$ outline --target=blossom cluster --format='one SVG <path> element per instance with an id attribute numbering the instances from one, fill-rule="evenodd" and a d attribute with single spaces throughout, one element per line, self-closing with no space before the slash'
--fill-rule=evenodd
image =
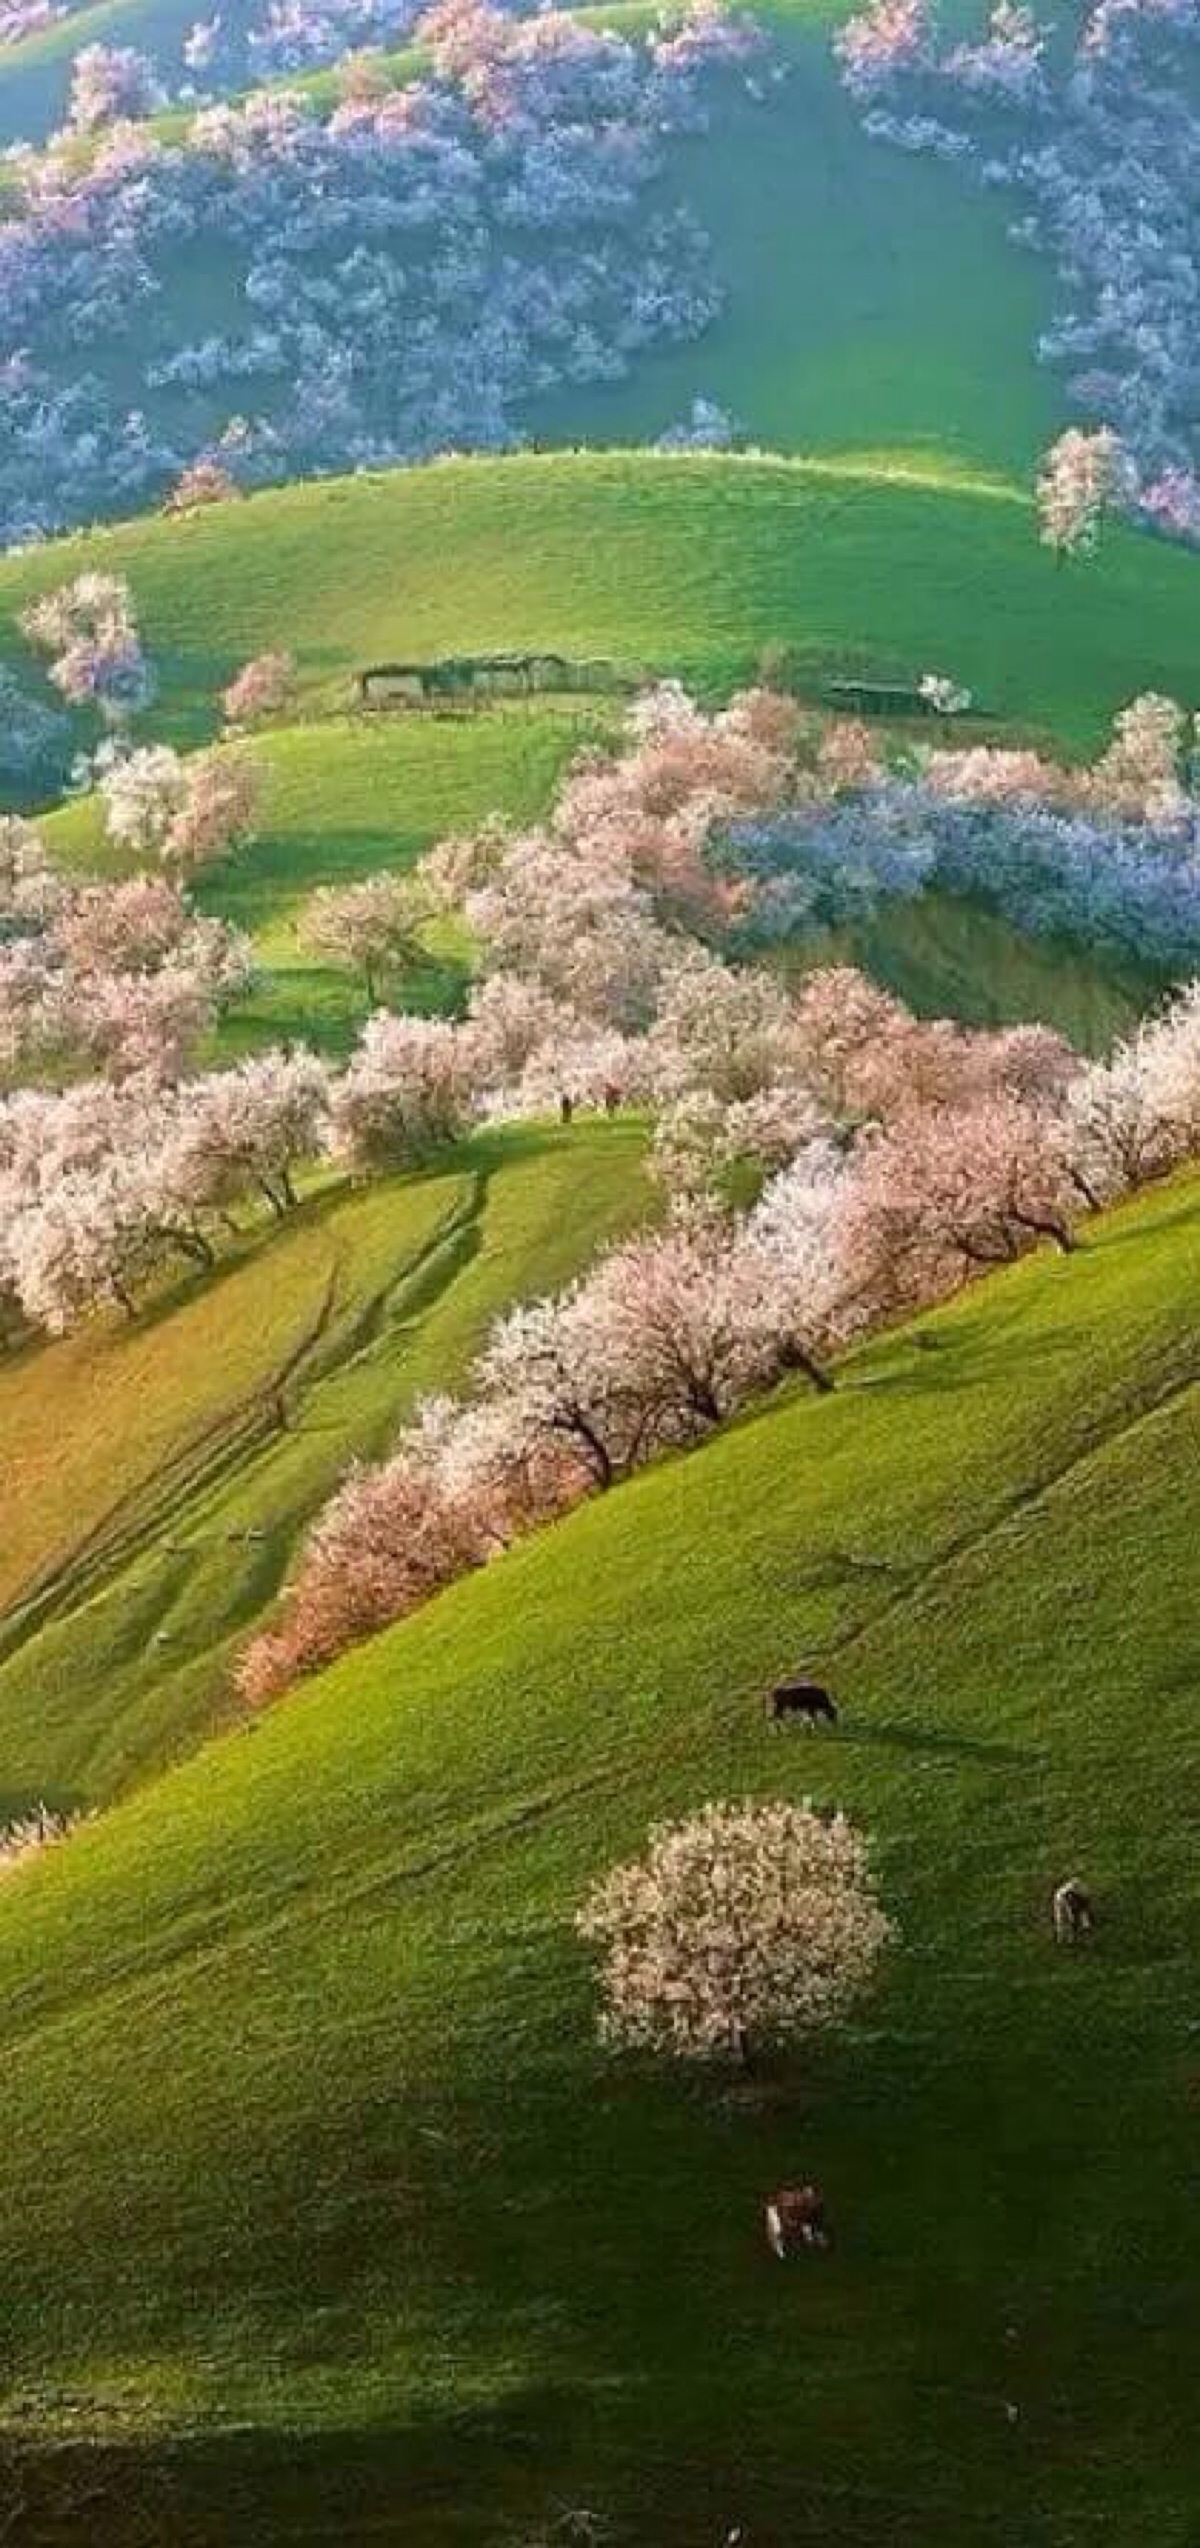
<path id="1" fill-rule="evenodd" d="M 286 1213 L 309 1166 L 371 1176 L 406 1167 L 487 1117 L 634 1103 L 648 1110 L 667 1209 L 662 1225 L 611 1250 L 563 1292 L 512 1308 L 484 1340 L 462 1398 L 424 1404 L 383 1463 L 353 1472 L 320 1521 L 278 1615 L 243 1657 L 239 1686 L 259 1701 L 551 1517 L 664 1453 L 687 1447 L 789 1377 L 832 1388 L 838 1354 L 867 1331 L 1043 1244 L 1071 1249 L 1081 1214 L 1200 1153 L 1200 984 L 1091 1065 L 1041 1026 L 981 1032 L 915 1017 L 856 971 L 827 966 L 790 983 L 770 968 L 728 961 L 762 887 L 745 856 L 731 877 L 714 856 L 757 835 L 781 843 L 798 871 L 819 833 L 822 891 L 831 890 L 843 829 L 855 896 L 872 839 L 909 885 L 931 843 L 944 878 L 978 885 L 952 867 L 974 825 L 1002 845 L 1104 819 L 1112 848 L 1153 826 L 1161 866 L 1190 866 L 1189 726 L 1172 702 L 1148 695 L 1122 714 L 1106 753 L 1087 771 L 1059 769 L 1029 751 L 935 749 L 898 771 L 864 728 L 807 719 L 794 702 L 759 688 L 708 714 L 671 684 L 636 703 L 623 753 L 585 755 L 568 774 L 544 827 L 443 841 L 410 877 L 385 875 L 319 895 L 303 926 L 313 945 L 370 973 L 398 975 L 428 917 L 453 910 L 472 932 L 479 971 L 460 1019 L 375 1011 L 343 1070 L 302 1051 L 276 1051 L 228 1070 L 197 1070 L 196 1030 L 151 1033 L 155 999 L 168 1006 L 182 972 L 206 995 L 208 1020 L 244 970 L 246 950 L 161 873 L 79 888 L 55 872 L 29 825 L 8 826 L 0 869 L 0 1014 L 16 1022 L 15 1066 L 67 1085 L 25 1087 L 0 1105 L 0 1325 L 61 1331 L 115 1301 L 130 1313 L 174 1271 L 210 1265 L 239 1206 Z M 127 844 L 154 856 L 162 824 L 138 808 L 175 800 L 151 754 L 125 759 Z M 37 1001 L 72 1024 L 76 1045 L 56 1055 Z M 136 1020 L 112 1045 L 79 1021 L 120 1014 Z"/>
<path id="2" fill-rule="evenodd" d="M 745 949 L 819 926 L 838 926 L 866 918 L 882 903 L 937 888 L 983 900 L 1031 936 L 1074 940 L 1097 951 L 1177 973 L 1200 965 L 1200 816 L 1196 723 L 1174 702 L 1149 692 L 1118 713 L 1109 747 L 1090 768 L 1063 769 L 1030 752 L 988 747 L 906 754 L 891 761 L 862 729 L 830 728 L 815 766 L 773 810 L 719 826 L 706 855 L 739 897 L 730 928 L 732 943 Z"/>
<path id="3" fill-rule="evenodd" d="M 691 2061 L 733 2056 L 747 2063 L 753 2050 L 809 2034 L 843 2018 L 864 1992 L 894 1928 L 876 1900 L 866 1841 L 841 1813 L 826 1817 L 806 1805 L 749 1799 L 739 1804 L 711 1803 L 682 1822 L 654 1826 L 643 1857 L 612 1869 L 593 1887 L 575 1921 L 579 1933 L 599 1951 L 603 2040 L 626 2049 L 662 2051 Z"/>
<path id="4" fill-rule="evenodd" d="M 327 1092 L 326 1067 L 309 1053 L 269 1054 L 235 1068 L 165 1084 L 142 1073 L 124 1082 L 82 1081 L 58 1093 L 26 1088 L 0 1104 L 0 1312 L 56 1335 L 114 1301 L 131 1317 L 143 1292 L 179 1265 L 208 1269 L 237 1204 L 258 1199 L 279 1216 L 295 1202 L 295 1167 L 320 1147 Z"/>
<path id="5" fill-rule="evenodd" d="M 1195 540 L 1200 516 L 1196 348 L 1200 322 L 1200 116 L 1195 105 L 1200 18 L 1190 0 L 1106 0 L 1085 14 L 1075 48 L 1053 48 L 1028 7 L 1000 0 L 983 41 L 940 45 L 930 0 L 877 0 L 837 38 L 843 73 L 871 134 L 892 145 L 940 156 L 967 168 L 979 184 L 1016 197 L 1013 239 L 1050 257 L 1062 284 L 1062 306 L 1038 344 L 1039 359 L 1063 369 L 1077 410 L 1106 424 L 1135 462 L 1141 487 L 1128 486 L 1125 500 L 1146 522 L 1170 535 Z"/>
<path id="6" fill-rule="evenodd" d="M 117 1080 L 144 1078 L 159 1083 L 183 1070 L 224 1008 L 246 989 L 251 975 L 250 947 L 241 935 L 220 920 L 198 915 L 179 886 L 163 877 L 137 875 L 117 884 L 74 883 L 53 866 L 34 827 L 16 817 L 0 820 L 0 1074 L 41 1081 L 101 1068 Z"/>
<path id="7" fill-rule="evenodd" d="M 0 542 L 23 542 L 182 487 L 183 504 L 293 476 L 423 458 L 453 448 L 503 448 L 521 440 L 534 400 L 563 382 L 619 378 L 649 345 L 698 335 L 720 305 L 707 242 L 690 213 L 663 197 L 666 140 L 705 126 L 710 73 L 755 41 L 750 31 L 698 0 L 681 34 L 628 38 L 552 9 L 517 19 L 480 0 L 442 0 L 420 23 L 430 69 L 404 88 L 356 86 L 328 113 L 302 94 L 271 91 L 201 109 L 178 143 L 130 121 L 106 127 L 88 154 L 71 144 L 9 161 L 18 204 L 0 227 Z M 216 328 L 191 332 L 194 295 L 179 283 L 201 254 L 212 278 Z M 134 405 L 112 388 L 112 354 L 140 377 Z"/>

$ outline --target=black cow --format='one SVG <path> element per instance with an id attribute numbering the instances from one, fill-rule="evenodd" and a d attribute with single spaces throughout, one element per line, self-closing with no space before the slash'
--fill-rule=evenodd
<path id="1" fill-rule="evenodd" d="M 766 1713 L 769 1722 L 777 1725 L 793 1717 L 801 1718 L 811 1730 L 820 1721 L 832 1725 L 837 1723 L 839 1711 L 829 1691 L 820 1684 L 804 1680 L 782 1682 L 772 1689 L 766 1700 Z"/>

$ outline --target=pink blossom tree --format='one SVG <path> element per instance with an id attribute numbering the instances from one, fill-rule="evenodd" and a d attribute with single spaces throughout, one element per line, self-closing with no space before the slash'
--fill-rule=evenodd
<path id="1" fill-rule="evenodd" d="M 296 684 L 296 660 L 289 651 L 281 649 L 266 652 L 247 661 L 222 693 L 222 707 L 227 726 L 234 731 L 253 725 L 266 717 L 278 714 L 291 704 Z"/>
<path id="2" fill-rule="evenodd" d="M 938 1298 L 980 1272 L 1012 1261 L 1045 1240 L 1064 1252 L 1072 1249 L 1079 1201 L 1060 1127 L 1038 1110 L 999 1097 L 961 1108 L 926 1107 L 902 1118 L 867 1144 L 840 1225 L 847 1276 L 875 1317 Z"/>
<path id="3" fill-rule="evenodd" d="M 470 1036 L 444 1019 L 377 1013 L 366 1026 L 357 1052 L 334 1091 L 331 1108 L 331 1139 L 334 1152 L 358 1170 L 381 1170 L 404 1165 L 459 1134 L 469 1119 L 473 1100 Z"/>
<path id="4" fill-rule="evenodd" d="M 361 972 L 369 1000 L 376 1003 L 382 982 L 413 965 L 420 956 L 419 931 L 430 916 L 430 901 L 419 877 L 387 870 L 342 886 L 321 887 L 308 901 L 299 923 L 302 942 L 323 957 Z"/>

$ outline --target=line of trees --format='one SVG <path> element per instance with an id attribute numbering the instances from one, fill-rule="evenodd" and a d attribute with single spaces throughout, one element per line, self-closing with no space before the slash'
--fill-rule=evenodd
<path id="1" fill-rule="evenodd" d="M 24 1074 L 71 1084 L 26 1086 L 0 1104 L 0 1314 L 12 1334 L 33 1323 L 57 1333 L 115 1302 L 128 1312 L 182 1267 L 207 1268 L 247 1214 L 284 1215 L 317 1164 L 364 1177 L 403 1168 L 479 1122 L 580 1104 L 647 1108 L 666 1218 L 555 1296 L 520 1305 L 488 1336 L 462 1400 L 424 1406 L 383 1465 L 352 1475 L 319 1524 L 279 1616 L 243 1659 L 243 1691 L 261 1699 L 553 1514 L 706 1434 L 789 1376 L 826 1392 L 843 1349 L 870 1329 L 1042 1244 L 1070 1251 L 1083 1213 L 1200 1153 L 1200 990 L 1187 991 L 1101 1062 L 1088 1064 L 1042 1026 L 974 1033 L 948 1021 L 922 1021 L 850 968 L 824 968 L 795 984 L 721 952 L 747 923 L 749 880 L 713 868 L 712 845 L 750 817 L 782 827 L 898 784 L 861 728 L 805 721 L 793 702 L 756 690 L 709 717 L 672 689 L 638 703 L 625 752 L 577 764 L 543 827 L 442 842 L 414 873 L 320 897 L 309 928 L 361 964 L 395 965 L 428 912 L 456 911 L 472 929 L 479 972 L 460 1020 L 375 1011 L 343 1070 L 302 1051 L 276 1051 L 227 1071 L 196 1071 L 197 1038 L 246 975 L 245 944 L 219 922 L 198 919 L 179 883 L 160 872 L 84 887 L 57 876 L 30 826 L 8 825 L 0 874 L 0 1005 Z M 1063 773 L 1027 754 L 933 752 L 904 783 L 945 808 L 1098 792 L 1128 826 L 1188 824 L 1178 711 L 1140 701 L 1091 772 Z"/>

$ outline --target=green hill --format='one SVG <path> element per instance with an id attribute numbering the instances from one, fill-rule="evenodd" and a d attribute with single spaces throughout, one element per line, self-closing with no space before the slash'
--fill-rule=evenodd
<path id="1" fill-rule="evenodd" d="M 754 2542 L 900 2548 L 1191 2540 L 1199 2469 L 1191 2398 L 1196 2266 L 1193 1968 L 1200 1941 L 1189 1782 L 1200 1649 L 1191 1584 L 1200 1190 L 1185 1181 L 1097 1224 L 1076 1260 L 1035 1259 L 853 1357 L 829 1402 L 794 1398 L 581 1512 L 356 1654 L 244 1735 L 224 1740 L 7 1885 L 0 1903 L 0 2020 L 7 2059 L 0 2248 L 6 2303 L 5 2435 L 49 2539 L 83 2516 L 106 2540 L 525 2540 L 571 2505 L 681 2548 L 743 2528 Z M 882 1993 L 843 2047 L 788 2067 L 751 2104 L 602 2055 L 569 1916 L 592 1872 L 636 1846 L 653 1816 L 744 1792 L 836 1798 L 877 1832 L 882 1886 L 904 1934 Z M 783 2274 L 760 2244 L 762 2191 L 800 2169 L 820 2175 L 839 2229 L 832 2256 Z M 834 1679 L 844 1723 L 830 1738 L 769 1736 L 760 1691 L 801 1654 Z M 1047 1888 L 1071 1868 L 1095 1883 L 1104 1917 L 1087 1957 L 1057 1957 L 1047 1937 Z"/>
<path id="2" fill-rule="evenodd" d="M 439 837 L 477 827 L 498 810 L 519 821 L 543 812 L 565 763 L 589 740 L 612 729 L 602 710 L 578 707 L 489 714 L 453 723 L 419 718 L 335 719 L 264 734 L 249 747 L 265 781 L 261 826 L 252 847 L 199 883 L 198 901 L 251 933 L 262 970 L 261 980 L 221 1030 L 221 1053 L 240 1051 L 289 1036 L 344 1053 L 369 1010 L 364 984 L 349 973 L 321 962 L 301 944 L 296 925 L 301 908 L 314 889 L 409 864 Z M 95 799 L 77 801 L 50 815 L 43 828 L 55 855 L 65 866 L 112 875 L 135 863 L 106 844 Z M 401 985 L 406 1006 L 451 1006 L 463 988 L 464 964 L 452 948 L 446 946 Z"/>
<path id="3" fill-rule="evenodd" d="M 919 466 L 621 454 L 446 462 L 427 469 L 295 488 L 176 522 L 138 522 L 0 564 L 0 622 L 66 574 L 100 562 L 129 574 L 164 688 L 151 726 L 186 743 L 213 732 L 216 693 L 250 651 L 286 644 L 297 652 L 306 725 L 260 738 L 253 747 L 270 775 L 264 835 L 244 864 L 210 880 L 204 898 L 255 932 L 270 979 L 233 1034 L 238 1043 L 305 1030 L 343 1049 L 363 1006 L 355 985 L 310 964 L 291 933 L 297 906 L 317 883 L 413 857 L 429 839 L 503 809 L 519 819 L 540 809 L 571 751 L 613 729 L 612 702 L 519 708 L 458 721 L 344 715 L 357 668 L 386 657 L 537 644 L 685 677 L 710 694 L 751 676 L 765 646 L 784 648 L 799 684 L 818 697 L 832 672 L 903 673 L 946 664 L 976 689 L 987 734 L 1039 736 L 1074 750 L 1095 746 L 1116 706 L 1142 688 L 1191 696 L 1194 560 L 1136 536 L 1114 534 L 1094 568 L 1062 572 L 1037 545 L 1027 503 L 1001 484 Z M 1153 986 L 1112 968 L 1024 946 L 1011 929 L 923 903 L 914 914 L 890 915 L 851 949 L 918 1006 L 979 1019 L 1045 1016 L 1084 1044 L 1101 1045 Z M 49 831 L 59 853 L 85 862 L 99 857 L 95 808 L 76 804 L 54 818 Z M 433 1001 L 454 995 L 456 974 L 435 968 L 409 995 Z"/>
<path id="4" fill-rule="evenodd" d="M 134 45 L 177 68 L 179 44 L 197 15 L 193 0 L 91 0 L 37 34 L 0 50 L 0 143 L 40 139 L 62 121 L 69 91 L 71 63 L 76 52 L 89 44 Z"/>
<path id="5" fill-rule="evenodd" d="M 282 1581 L 298 1541 L 353 1457 L 381 1457 L 418 1394 L 456 1387 L 493 1316 L 510 1301 L 559 1284 L 651 1207 L 638 1125 L 631 1122 L 481 1134 L 424 1175 L 312 1194 L 282 1232 L 246 1236 L 214 1278 L 180 1285 L 135 1322 L 105 1321 L 0 1365 L 0 1452 L 6 1484 L 6 1527 L 0 1557 L 0 1805 L 7 1815 L 43 1798 L 59 1806 L 96 1803 L 194 1745 L 215 1721 L 230 1717 L 230 1661 Z"/>
<path id="6" fill-rule="evenodd" d="M 1146 686 L 1191 696 L 1197 562 L 1185 553 L 1131 533 L 1113 532 L 1095 566 L 1064 571 L 1037 544 L 1030 503 L 1012 486 L 934 463 L 621 453 L 465 459 L 290 488 L 174 521 L 142 520 L 0 560 L 0 625 L 17 655 L 13 616 L 29 597 L 90 566 L 129 575 L 163 685 L 158 724 L 185 740 L 212 730 L 215 691 L 252 651 L 289 644 L 299 657 L 310 709 L 344 706 L 354 672 L 379 658 L 534 646 L 685 676 L 717 690 L 752 672 L 764 647 L 786 648 L 802 683 L 840 672 L 906 676 L 939 665 L 967 682 L 996 724 L 1090 748 L 1117 706 Z"/>
<path id="7" fill-rule="evenodd" d="M 912 449 L 1028 475 L 1032 460 L 1062 419 L 1058 386 L 1033 360 L 1033 346 L 1049 316 L 1051 283 L 1044 266 L 1009 243 L 1004 204 L 975 192 L 958 171 L 882 147 L 868 138 L 840 88 L 829 39 L 849 7 L 770 0 L 756 10 L 787 81 L 765 101 L 751 102 L 735 80 L 723 85 L 708 145 L 669 145 L 662 194 L 689 203 L 709 234 L 725 297 L 724 311 L 698 343 L 648 351 L 625 382 L 555 392 L 531 410 L 531 430 L 544 440 L 629 443 L 653 439 L 688 409 L 697 391 L 716 398 L 740 419 L 754 442 L 783 450 Z M 41 136 L 63 112 L 72 53 L 86 41 L 131 42 L 149 48 L 176 73 L 178 38 L 195 13 L 190 0 L 105 0 L 0 56 L 0 140 Z M 221 325 L 237 310 L 232 274 L 214 265 L 203 278 L 207 324 Z M 583 15 L 629 27 L 651 13 L 619 2 Z M 288 82 L 332 101 L 336 85 L 324 74 Z M 414 53 L 391 57 L 397 79 L 420 65 Z M 173 114 L 162 127 L 174 139 L 186 123 Z"/>
<path id="8" fill-rule="evenodd" d="M 760 446 L 791 452 L 889 452 L 940 457 L 1030 480 L 1035 458 L 1064 422 L 1060 384 L 1034 358 L 1034 345 L 1049 321 L 1054 284 L 1046 264 L 1010 244 L 1004 201 L 976 191 L 960 170 L 872 142 L 840 85 L 831 51 L 831 30 L 852 8 L 805 5 L 807 0 L 771 0 L 756 10 L 788 79 L 766 108 L 734 89 L 723 96 L 708 147 L 672 162 L 672 180 L 708 231 L 726 297 L 722 313 L 698 343 L 649 351 L 627 381 L 556 394 L 537 412 L 536 430 L 549 440 L 630 443 L 653 439 L 688 410 L 697 391 L 716 399 Z M 942 21 L 980 19 L 986 12 L 955 7 L 938 12 Z"/>

